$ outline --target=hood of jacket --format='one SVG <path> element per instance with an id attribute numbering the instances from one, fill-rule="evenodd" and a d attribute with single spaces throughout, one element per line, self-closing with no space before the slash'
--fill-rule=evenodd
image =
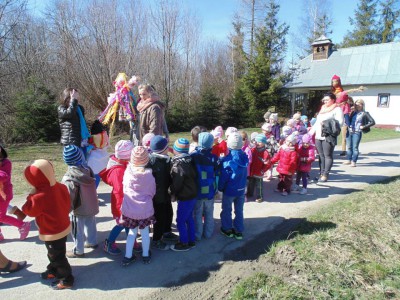
<path id="1" fill-rule="evenodd" d="M 52 164 L 48 161 L 43 159 L 39 159 L 34 161 L 29 165 L 25 168 L 24 173 L 25 177 L 29 184 L 30 184 L 34 187 L 39 191 L 40 190 L 46 189 L 55 185 L 57 181 L 56 181 L 54 169 Z"/>
<path id="2" fill-rule="evenodd" d="M 238 165 L 238 166 L 247 168 L 249 162 L 248 161 L 248 156 L 241 150 L 235 150 L 231 149 L 230 152 L 230 153 L 232 156 L 232 162 L 233 162 Z"/>
<path id="3" fill-rule="evenodd" d="M 192 161 L 192 157 L 188 154 L 186 153 L 184 153 L 173 157 L 171 160 L 171 161 L 173 164 L 186 163 L 190 163 Z"/>

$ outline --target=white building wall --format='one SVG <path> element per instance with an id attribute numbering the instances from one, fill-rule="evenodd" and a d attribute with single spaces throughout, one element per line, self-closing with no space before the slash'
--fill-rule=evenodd
<path id="1" fill-rule="evenodd" d="M 349 95 L 355 100 L 359 99 L 363 99 L 365 103 L 365 110 L 369 112 L 374 119 L 377 125 L 393 125 L 400 126 L 400 84 L 398 85 L 382 85 L 368 86 L 366 90 L 362 92 L 352 93 Z M 383 93 L 389 93 L 390 95 L 389 103 L 388 107 L 378 107 L 378 95 Z M 344 91 L 355 87 L 344 86 Z"/>

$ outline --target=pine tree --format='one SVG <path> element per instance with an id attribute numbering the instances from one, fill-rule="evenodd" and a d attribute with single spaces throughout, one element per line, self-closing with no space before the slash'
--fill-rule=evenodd
<path id="1" fill-rule="evenodd" d="M 398 0 L 387 0 L 380 3 L 381 8 L 380 11 L 381 12 L 380 16 L 380 20 L 378 30 L 378 39 L 380 43 L 385 43 L 394 41 L 396 37 L 400 35 L 400 29 L 395 26 L 399 22 L 400 14 L 400 6 Z"/>
<path id="2" fill-rule="evenodd" d="M 286 38 L 289 28 L 285 23 L 279 24 L 277 17 L 279 10 L 279 6 L 274 0 L 270 0 L 267 6 L 267 15 L 265 19 L 265 24 L 257 29 L 255 40 L 255 54 L 253 59 L 249 63 L 247 72 L 243 78 L 241 87 L 242 95 L 248 107 L 247 125 L 255 125 L 262 120 L 262 116 L 269 107 L 277 104 L 284 81 L 284 77 L 282 69 L 283 62 L 287 45 Z"/>
<path id="3" fill-rule="evenodd" d="M 342 48 L 367 45 L 379 43 L 377 32 L 377 21 L 376 23 L 377 12 L 376 8 L 377 4 L 377 0 L 361 0 L 356 9 L 354 19 L 350 17 L 350 23 L 355 26 L 353 30 L 347 33 L 341 45 Z"/>
<path id="4" fill-rule="evenodd" d="M 220 114 L 221 110 L 219 98 L 217 96 L 212 87 L 206 86 L 201 87 L 201 98 L 198 102 L 195 109 L 195 113 L 193 116 L 193 120 L 196 125 L 200 125 L 204 126 L 208 128 L 213 128 L 220 125 L 221 121 Z"/>

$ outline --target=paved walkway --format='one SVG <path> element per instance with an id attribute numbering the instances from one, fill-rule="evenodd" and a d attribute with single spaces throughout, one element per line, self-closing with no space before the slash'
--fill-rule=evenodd
<path id="1" fill-rule="evenodd" d="M 28 267 L 21 272 L 0 276 L 0 299 L 48 299 L 53 296 L 62 299 L 113 299 L 117 297 L 137 299 L 141 297 L 148 298 L 151 293 L 165 287 L 171 287 L 175 285 L 183 285 L 206 280 L 208 271 L 218 269 L 221 262 L 232 259 L 232 254 L 252 242 L 264 232 L 271 231 L 285 221 L 298 220 L 305 217 L 311 212 L 330 202 L 354 191 L 361 190 L 368 185 L 400 174 L 400 139 L 384 141 L 364 143 L 360 146 L 361 156 L 356 168 L 341 165 L 343 159 L 338 156 L 339 151 L 335 151 L 335 161 L 329 181 L 323 185 L 310 184 L 307 195 L 292 194 L 286 197 L 274 192 L 277 181 L 265 182 L 265 199 L 264 203 L 246 202 L 244 211 L 246 228 L 242 242 L 227 238 L 218 233 L 220 225 L 219 215 L 221 207 L 220 203 L 216 203 L 214 212 L 215 222 L 215 233 L 211 239 L 198 242 L 195 248 L 187 252 L 179 253 L 171 251 L 161 251 L 153 250 L 153 258 L 150 265 L 143 265 L 140 260 L 125 269 L 120 266 L 122 256 L 114 257 L 105 254 L 101 247 L 87 252 L 85 258 L 70 259 L 76 281 L 74 289 L 56 292 L 50 289 L 47 282 L 40 282 L 39 274 L 44 271 L 47 264 L 46 250 L 44 244 L 38 238 L 38 234 L 34 221 L 28 240 L 18 241 L 18 232 L 14 227 L 2 226 L 2 230 L 7 239 L 0 244 L 1 250 L 12 260 L 28 260 Z M 99 188 L 99 196 L 101 203 L 100 212 L 97 218 L 99 245 L 106 238 L 114 223 L 111 219 L 109 199 L 109 187 L 102 184 Z M 22 205 L 25 197 L 21 196 L 14 199 L 14 204 Z M 124 249 L 124 237 L 122 233 L 118 242 L 120 249 Z M 69 240 L 67 247 L 71 248 L 73 243 Z M 315 168 L 311 176 L 317 175 Z M 191 274 L 201 274 L 196 277 Z"/>

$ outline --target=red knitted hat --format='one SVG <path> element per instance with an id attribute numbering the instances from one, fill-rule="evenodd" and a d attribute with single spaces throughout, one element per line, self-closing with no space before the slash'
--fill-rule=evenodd
<path id="1" fill-rule="evenodd" d="M 334 75 L 331 80 L 331 81 L 335 80 L 339 80 L 340 82 L 340 77 L 336 75 Z"/>

